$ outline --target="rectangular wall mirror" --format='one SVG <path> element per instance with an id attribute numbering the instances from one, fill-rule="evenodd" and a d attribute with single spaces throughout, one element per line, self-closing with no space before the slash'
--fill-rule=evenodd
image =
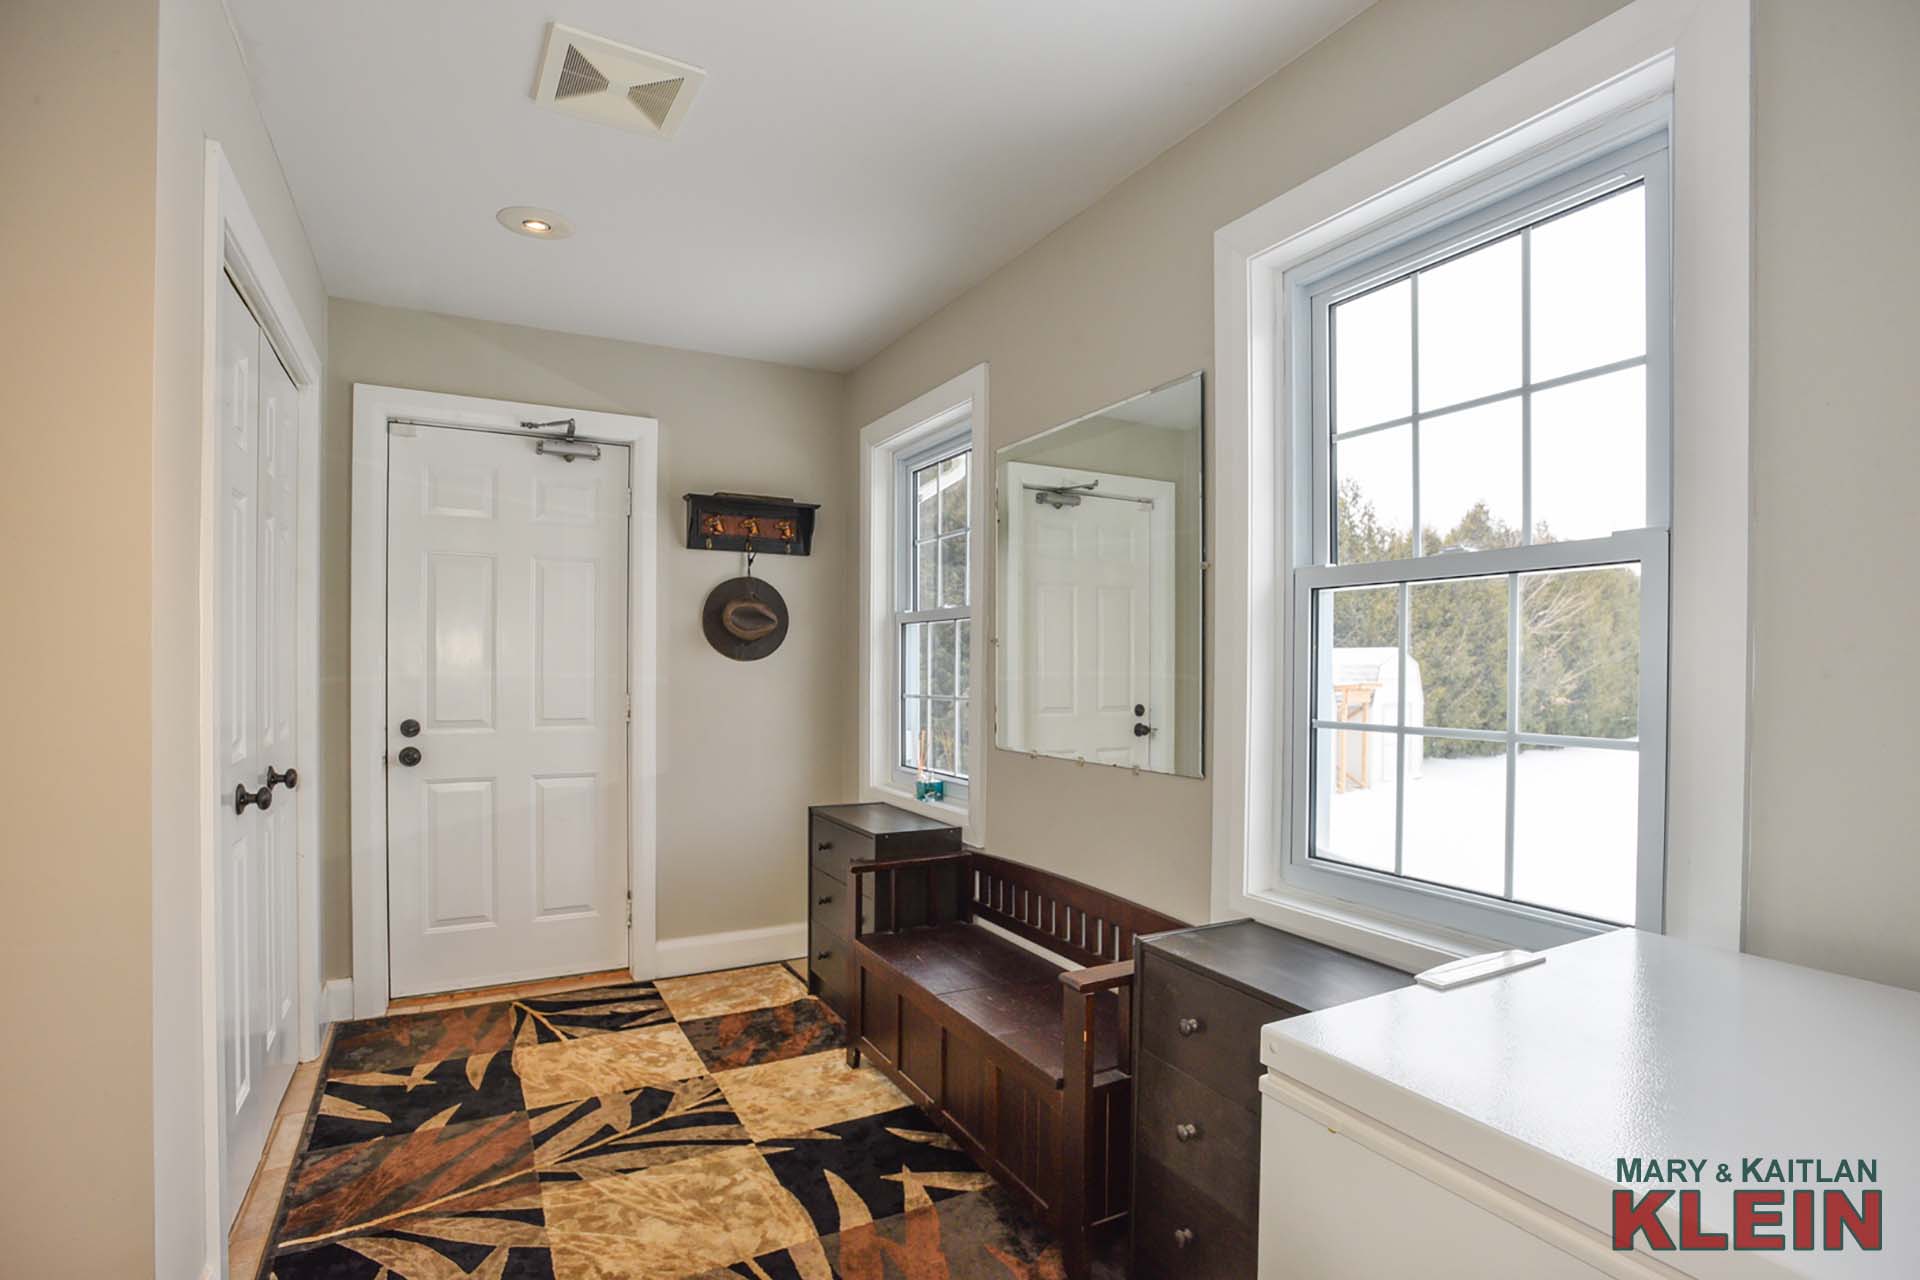
<path id="1" fill-rule="evenodd" d="M 996 457 L 998 625 L 995 742 L 1001 748 L 1113 766 L 1198 777 L 1203 773 L 1203 375 L 1198 371 L 999 450 Z"/>

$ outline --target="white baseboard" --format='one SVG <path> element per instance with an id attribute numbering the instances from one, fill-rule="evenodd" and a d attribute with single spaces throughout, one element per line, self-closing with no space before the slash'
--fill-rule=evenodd
<path id="1" fill-rule="evenodd" d="M 322 1021 L 328 1023 L 351 1020 L 354 1016 L 353 985 L 351 978 L 327 980 L 322 986 L 320 1004 Z"/>
<path id="2" fill-rule="evenodd" d="M 801 923 L 660 940 L 656 946 L 658 977 L 673 977 L 757 964 L 772 963 L 805 955 L 808 925 Z"/>

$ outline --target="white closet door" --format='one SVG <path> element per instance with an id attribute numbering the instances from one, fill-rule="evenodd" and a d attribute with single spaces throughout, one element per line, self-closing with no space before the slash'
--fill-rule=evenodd
<path id="1" fill-rule="evenodd" d="M 599 461 L 539 454 L 527 437 L 445 428 L 394 426 L 389 435 L 388 692 L 388 858 L 390 994 L 400 996 L 605 969 L 625 964 L 627 952 L 627 577 L 629 456 L 625 446 L 603 446 Z"/>
<path id="2" fill-rule="evenodd" d="M 293 584 L 297 440 L 294 388 L 235 289 L 222 285 L 217 321 L 220 535 L 218 725 L 222 770 L 221 833 L 216 911 L 223 1203 L 227 1221 L 237 1211 L 262 1152 L 294 1065 L 296 798 L 291 792 L 267 785 L 268 770 L 292 768 L 294 639 Z M 236 790 L 258 798 L 264 787 L 268 803 L 236 806 Z"/>
<path id="3" fill-rule="evenodd" d="M 277 775 L 295 771 L 296 558 L 298 437 L 296 388 L 290 376 L 263 339 L 260 356 L 260 451 L 259 599 L 261 612 L 259 736 L 263 763 Z M 297 974 L 297 813 L 300 802 L 296 777 L 291 787 L 283 783 L 273 788 L 273 803 L 263 823 L 268 839 L 263 867 L 265 966 L 261 989 L 266 998 L 266 1050 L 272 1063 L 291 1065 L 297 1060 L 293 1031 Z"/>

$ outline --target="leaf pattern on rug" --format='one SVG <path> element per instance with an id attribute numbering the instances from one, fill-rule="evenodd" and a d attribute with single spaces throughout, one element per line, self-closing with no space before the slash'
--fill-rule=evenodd
<path id="1" fill-rule="evenodd" d="M 915 1280 L 1064 1280 L 1064 1265 L 1058 1247 L 998 1190 L 938 1202 L 910 1181 L 907 1188 L 907 1208 L 901 1215 L 840 1233 L 828 1243 L 838 1280 L 885 1280 L 902 1276 Z"/>
<path id="2" fill-rule="evenodd" d="M 845 1041 L 843 1024 L 820 1000 L 809 998 L 770 1008 L 735 1012 L 681 1022 L 681 1027 L 710 1071 L 736 1069 L 841 1047 Z"/>
<path id="3" fill-rule="evenodd" d="M 664 1086 L 643 1088 L 532 1110 L 529 1119 L 535 1143 L 534 1160 L 542 1181 L 582 1180 L 624 1173 L 699 1156 L 720 1147 L 744 1145 L 751 1141 L 716 1084 L 707 1076 Z"/>
<path id="4" fill-rule="evenodd" d="M 510 1003 L 515 1026 L 512 1042 L 517 1046 L 539 1044 L 669 1023 L 673 1020 L 653 983 L 633 983 L 519 999 Z"/>
<path id="5" fill-rule="evenodd" d="M 781 965 L 592 989 L 341 1025 L 332 1040 L 313 1119 L 290 1176 L 282 1219 L 269 1246 L 269 1276 L 290 1280 L 577 1280 L 662 1274 L 707 1280 L 1062 1280 L 1059 1248 L 954 1142 L 876 1071 L 846 1068 L 841 1024 Z"/>
<path id="6" fill-rule="evenodd" d="M 534 1171 L 532 1144 L 524 1115 L 509 1114 L 461 1124 L 426 1128 L 372 1142 L 308 1151 L 296 1166 L 291 1177 L 281 1235 L 290 1244 L 353 1231 L 406 1214 L 444 1211 L 449 1203 L 478 1207 L 489 1203 L 490 1190 L 507 1187 Z M 492 1194 L 508 1198 L 517 1193 L 493 1190 Z"/>
<path id="7" fill-rule="evenodd" d="M 337 1073 L 324 1081 L 322 1098 L 308 1143 L 311 1150 L 409 1132 L 431 1123 L 444 1124 L 523 1110 L 523 1096 L 510 1053 L 488 1052 L 467 1058 L 419 1063 L 404 1070 Z"/>
<path id="8" fill-rule="evenodd" d="M 829 1125 L 800 1136 L 763 1142 L 760 1148 L 774 1174 L 812 1218 L 820 1235 L 829 1235 L 905 1212 L 910 1201 L 930 1203 L 934 1198 L 981 1190 L 991 1185 L 991 1177 L 917 1109 L 910 1106 L 884 1113 Z"/>
<path id="9" fill-rule="evenodd" d="M 327 1064 L 328 1074 L 404 1070 L 423 1062 L 439 1062 L 507 1048 L 512 1042 L 514 1014 L 507 1004 L 492 1004 L 414 1014 L 402 1014 L 342 1024 L 335 1033 Z"/>
<path id="10" fill-rule="evenodd" d="M 361 1229 L 283 1244 L 273 1259 L 271 1276 L 282 1280 L 554 1280 L 538 1186 L 531 1173 L 524 1173 L 443 1198 L 424 1211 L 391 1216 Z"/>

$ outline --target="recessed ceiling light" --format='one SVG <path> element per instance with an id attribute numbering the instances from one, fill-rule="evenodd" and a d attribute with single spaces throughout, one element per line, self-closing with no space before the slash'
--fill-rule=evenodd
<path id="1" fill-rule="evenodd" d="M 498 211 L 495 218 L 505 228 L 516 233 L 539 239 L 561 239 L 572 235 L 573 228 L 567 220 L 550 210 L 526 206 L 509 206 Z"/>

